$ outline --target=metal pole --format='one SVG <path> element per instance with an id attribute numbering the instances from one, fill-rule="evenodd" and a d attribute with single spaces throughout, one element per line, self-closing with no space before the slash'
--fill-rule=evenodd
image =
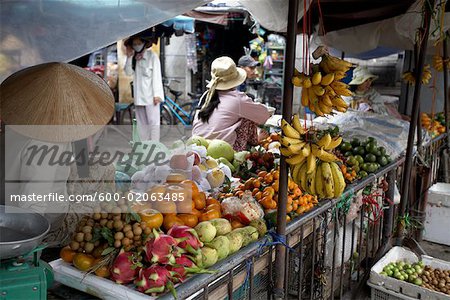
<path id="1" fill-rule="evenodd" d="M 296 33 L 298 10 L 298 0 L 289 0 L 288 15 L 288 21 L 284 70 L 284 85 L 282 111 L 282 117 L 287 120 L 290 120 L 292 114 L 293 90 L 291 79 L 294 73 L 295 59 Z M 277 233 L 282 236 L 284 236 L 286 231 L 286 219 L 288 186 L 288 170 L 285 158 L 281 155 L 280 166 L 279 191 L 279 196 L 277 216 Z M 275 270 L 275 281 L 274 298 L 284 298 L 284 286 L 285 268 L 286 248 L 282 245 L 277 245 L 276 249 Z"/>
<path id="2" fill-rule="evenodd" d="M 434 9 L 435 4 L 435 0 L 431 0 L 425 4 L 425 12 L 423 28 L 423 38 L 421 44 L 419 45 L 420 49 L 418 56 L 417 64 L 415 70 L 415 77 L 416 79 L 414 92 L 410 126 L 409 130 L 404 171 L 402 175 L 403 177 L 403 183 L 401 189 L 401 196 L 399 216 L 404 216 L 405 214 L 408 200 L 409 188 L 409 180 L 410 180 L 413 162 L 413 151 L 416 126 L 418 121 L 419 115 L 421 83 L 420 79 L 423 74 L 424 64 L 427 48 L 432 9 Z M 398 236 L 397 245 L 401 242 L 402 237 L 404 233 L 404 227 L 402 224 L 398 224 Z"/>
<path id="3" fill-rule="evenodd" d="M 390 205 L 388 209 L 384 211 L 383 227 L 382 240 L 382 244 L 386 244 L 389 240 L 392 235 L 392 227 L 394 215 L 394 211 L 395 209 L 394 205 Z M 392 201 L 394 201 L 395 189 L 395 185 L 396 169 L 390 171 L 387 176 L 388 189 L 386 193 L 386 198 L 387 198 Z"/>
<path id="4" fill-rule="evenodd" d="M 448 70 L 447 65 L 448 64 L 444 63 L 444 69 L 443 67 L 444 77 L 444 107 L 446 124 L 447 142 L 447 148 L 450 149 L 450 134 L 449 136 L 450 130 L 450 105 L 449 103 L 450 101 L 448 93 L 449 88 L 448 83 Z M 448 55 L 448 51 L 447 47 L 448 39 L 450 32 L 447 31 L 445 39 L 443 41 L 443 59 L 445 60 L 449 59 Z"/>

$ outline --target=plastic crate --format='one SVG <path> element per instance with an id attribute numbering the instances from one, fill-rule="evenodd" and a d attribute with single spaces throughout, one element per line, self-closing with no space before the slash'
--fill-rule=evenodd
<path id="1" fill-rule="evenodd" d="M 385 266 L 392 262 L 396 262 L 400 260 L 412 263 L 419 261 L 419 257 L 411 251 L 401 247 L 393 247 L 390 251 L 373 266 L 370 272 L 370 278 L 367 284 L 372 287 L 375 286 L 379 290 L 382 288 L 384 292 L 388 291 L 390 296 L 394 295 L 399 299 L 405 299 L 412 300 L 416 299 L 427 300 L 450 300 L 450 296 L 412 284 L 408 282 L 402 281 L 386 276 L 380 275 L 380 274 Z M 450 269 L 450 263 L 445 261 L 424 255 L 420 258 L 426 265 L 429 265 L 435 268 L 446 269 Z"/>
<path id="2" fill-rule="evenodd" d="M 376 285 L 369 283 L 368 284 L 371 288 L 371 300 L 413 300 L 415 299 L 404 295 L 393 292 L 386 289 L 381 286 Z"/>

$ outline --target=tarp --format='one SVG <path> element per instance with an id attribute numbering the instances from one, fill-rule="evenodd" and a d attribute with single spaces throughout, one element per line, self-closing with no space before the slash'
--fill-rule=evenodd
<path id="1" fill-rule="evenodd" d="M 387 19 L 380 21 L 331 32 L 322 37 L 317 37 L 324 43 L 342 51 L 356 54 L 372 50 L 378 47 L 385 47 L 393 49 L 406 50 L 413 50 L 416 38 L 416 34 L 417 28 L 421 27 L 422 18 L 421 9 L 423 1 L 416 1 L 405 14 L 392 18 Z M 439 36 L 438 24 L 432 19 L 430 30 L 429 43 L 429 47 L 433 47 L 433 45 Z M 445 13 L 444 18 L 443 32 L 447 31 L 450 27 L 450 13 Z"/>
<path id="2" fill-rule="evenodd" d="M 287 28 L 288 7 L 289 1 L 287 0 L 240 0 L 239 2 L 247 9 L 258 22 L 261 26 L 269 30 L 277 32 L 286 32 Z M 301 19 L 304 13 L 304 0 L 299 1 L 298 17 L 298 21 Z M 307 6 L 308 11 L 309 6 Z"/>
<path id="3" fill-rule="evenodd" d="M 0 82 L 16 71 L 29 66 L 52 61 L 69 61 L 111 44 L 126 37 L 210 2 L 206 0 L 63 0 L 41 0 L 37 1 L 23 0 L 1 0 L 0 5 Z"/>
<path id="4" fill-rule="evenodd" d="M 421 9 L 423 4 L 423 0 L 417 0 L 409 9 L 405 14 L 380 21 L 331 32 L 320 38 L 320 40 L 315 43 L 324 44 L 348 53 L 357 54 L 373 50 L 380 47 L 402 50 L 412 50 L 414 45 L 416 33 L 416 29 L 420 27 L 422 22 Z M 240 2 L 264 28 L 274 31 L 285 32 L 287 27 L 288 5 L 288 0 L 240 0 Z M 450 29 L 450 13 L 446 13 L 444 20 L 444 30 Z M 301 0 L 299 4 L 298 18 L 301 19 L 303 15 L 303 0 Z M 432 21 L 431 33 L 437 33 L 436 28 L 436 22 Z M 430 36 L 430 47 L 438 36 Z"/>

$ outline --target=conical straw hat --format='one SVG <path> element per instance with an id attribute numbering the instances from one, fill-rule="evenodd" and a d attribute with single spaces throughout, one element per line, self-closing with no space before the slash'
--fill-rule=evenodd
<path id="1" fill-rule="evenodd" d="M 114 110 L 114 97 L 106 82 L 95 74 L 76 66 L 64 63 L 46 63 L 21 70 L 8 77 L 0 86 L 0 119 L 20 133 L 35 139 L 53 142 L 68 142 L 83 139 L 95 133 L 111 120 Z M 49 126 L 29 126 L 31 125 L 51 125 Z M 27 125 L 25 126 L 13 126 L 14 125 Z"/>

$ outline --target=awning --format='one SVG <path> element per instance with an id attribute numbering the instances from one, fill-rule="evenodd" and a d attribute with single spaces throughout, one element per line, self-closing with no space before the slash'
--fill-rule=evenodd
<path id="1" fill-rule="evenodd" d="M 20 0 L 2 1 L 0 5 L 0 77 L 1 81 L 16 71 L 29 66 L 52 61 L 69 61 L 94 51 L 174 17 L 210 2 L 209 0 L 66 0 L 42 0 L 38 1 Z"/>
<path id="2" fill-rule="evenodd" d="M 168 27 L 173 27 L 173 29 L 177 32 L 194 33 L 195 31 L 195 23 L 194 25 L 195 19 L 192 19 L 194 18 L 183 16 L 178 16 L 176 17 L 168 20 L 162 23 L 163 26 Z"/>

